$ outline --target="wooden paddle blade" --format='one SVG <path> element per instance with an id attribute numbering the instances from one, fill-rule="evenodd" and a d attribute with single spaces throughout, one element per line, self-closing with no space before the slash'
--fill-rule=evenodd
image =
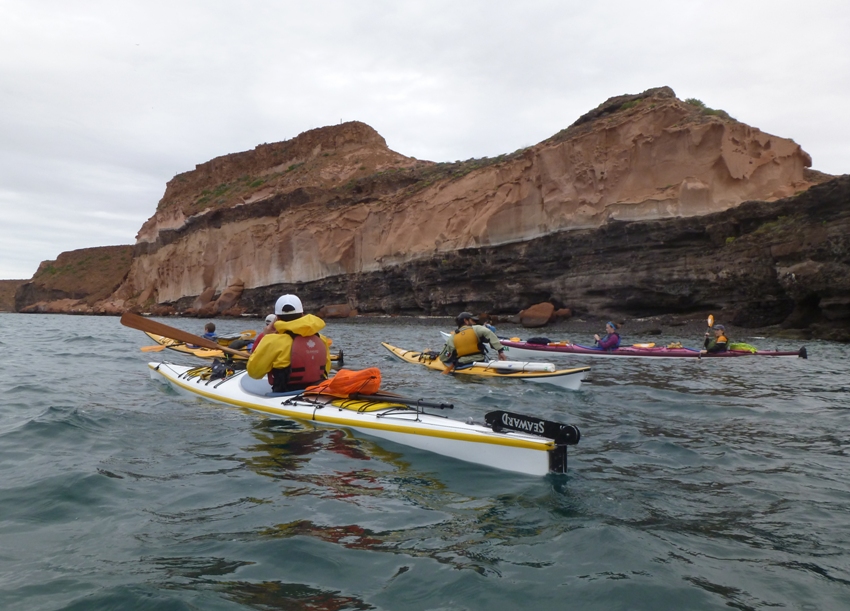
<path id="1" fill-rule="evenodd" d="M 714 319 L 713 315 L 710 314 L 707 319 L 707 323 L 709 328 L 713 327 L 714 323 Z"/>
<path id="2" fill-rule="evenodd" d="M 221 345 L 216 342 L 181 330 L 127 311 L 121 317 L 120 321 L 122 325 L 142 331 L 159 335 L 183 342 L 207 348 L 211 350 L 220 350 L 227 353 L 246 358 L 250 357 L 249 353 L 229 348 Z"/>
<path id="3" fill-rule="evenodd" d="M 146 352 L 157 352 L 161 351 L 165 349 L 165 345 L 158 345 L 156 346 L 144 346 L 140 348 L 141 351 Z"/>

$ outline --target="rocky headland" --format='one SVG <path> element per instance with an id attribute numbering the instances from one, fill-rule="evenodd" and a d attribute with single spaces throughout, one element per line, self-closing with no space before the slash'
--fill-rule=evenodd
<path id="1" fill-rule="evenodd" d="M 16 293 L 17 310 L 119 313 L 125 309 L 162 314 L 231 315 L 266 314 L 281 291 L 296 291 L 310 310 L 332 307 L 339 313 L 451 315 L 464 308 L 509 316 L 538 302 L 602 317 L 690 316 L 707 311 L 743 327 L 780 326 L 814 336 L 850 339 L 850 284 L 848 280 L 848 177 L 833 178 L 810 170 L 811 159 L 794 141 L 761 132 L 695 100 L 682 101 L 668 87 L 610 99 L 565 129 L 537 145 L 498 157 L 443 164 L 414 159 L 390 150 L 381 136 L 366 124 L 354 122 L 312 130 L 289 140 L 214 159 L 170 180 L 154 215 L 143 225 L 124 268 L 84 295 L 40 272 Z"/>
<path id="2" fill-rule="evenodd" d="M 0 280 L 0 312 L 12 312 L 16 311 L 15 306 L 15 295 L 18 288 L 23 284 L 27 282 L 27 280 L 13 280 Z"/>

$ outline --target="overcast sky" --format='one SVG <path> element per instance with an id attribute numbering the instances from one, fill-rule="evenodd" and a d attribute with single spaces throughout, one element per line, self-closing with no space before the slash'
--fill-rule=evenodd
<path id="1" fill-rule="evenodd" d="M 422 159 L 450 161 L 508 153 L 547 138 L 611 96 L 669 85 L 681 99 L 694 97 L 768 133 L 796 140 L 813 158 L 813 168 L 832 174 L 850 173 L 850 3 L 844 1 L 583 1 L 561 0 L 418 1 L 150 0 L 126 1 L 0 0 L 0 278 L 30 278 L 42 260 L 54 259 L 63 251 L 94 246 L 133 243 L 141 224 L 152 215 L 169 179 L 215 157 L 294 137 L 305 130 L 360 119 L 377 130 L 396 152 Z"/>

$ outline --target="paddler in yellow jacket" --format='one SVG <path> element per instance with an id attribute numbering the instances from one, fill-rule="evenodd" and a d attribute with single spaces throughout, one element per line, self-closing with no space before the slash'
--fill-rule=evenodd
<path id="1" fill-rule="evenodd" d="M 325 327 L 325 321 L 311 314 L 304 314 L 302 303 L 297 296 L 288 294 L 280 297 L 275 304 L 275 314 L 278 320 L 274 323 L 275 333 L 267 334 L 251 355 L 247 363 L 247 372 L 250 377 L 259 379 L 271 373 L 272 392 L 284 392 L 303 389 L 327 378 L 331 367 L 329 347 L 332 341 L 318 333 Z"/>
<path id="2" fill-rule="evenodd" d="M 478 324 L 479 318 L 470 312 L 465 311 L 457 316 L 456 321 L 458 328 L 448 339 L 439 357 L 446 365 L 461 366 L 475 362 L 488 360 L 485 353 L 486 349 L 484 343 L 488 344 L 497 351 L 499 360 L 506 360 L 505 349 L 495 334 L 484 326 Z"/>

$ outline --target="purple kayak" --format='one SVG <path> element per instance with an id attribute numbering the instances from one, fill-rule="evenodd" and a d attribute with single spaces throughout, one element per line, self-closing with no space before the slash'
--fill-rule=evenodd
<path id="1" fill-rule="evenodd" d="M 506 347 L 509 358 L 518 358 L 529 359 L 562 355 L 582 355 L 598 357 L 666 358 L 719 358 L 742 357 L 782 357 L 807 358 L 807 349 L 803 347 L 796 351 L 782 351 L 760 350 L 754 352 L 747 350 L 729 350 L 724 352 L 701 355 L 699 349 L 683 347 L 679 348 L 659 347 L 623 346 L 613 350 L 603 350 L 588 346 L 558 342 L 546 344 L 529 343 L 524 341 L 514 341 L 506 339 L 500 339 L 501 343 Z"/>

